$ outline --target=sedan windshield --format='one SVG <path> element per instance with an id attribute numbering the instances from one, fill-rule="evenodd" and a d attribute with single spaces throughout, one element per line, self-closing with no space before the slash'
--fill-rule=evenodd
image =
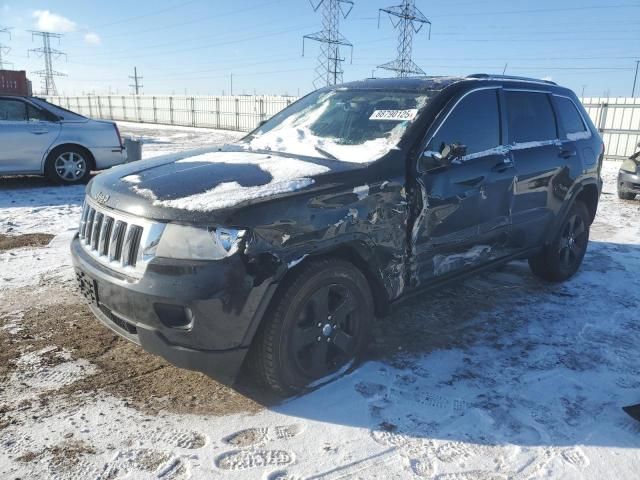
<path id="1" fill-rule="evenodd" d="M 377 160 L 397 146 L 407 129 L 428 102 L 430 92 L 420 92 L 339 89 L 314 92 L 276 115 L 242 141 L 253 150 L 269 150 L 307 156 L 323 157 L 347 162 L 366 163 Z"/>

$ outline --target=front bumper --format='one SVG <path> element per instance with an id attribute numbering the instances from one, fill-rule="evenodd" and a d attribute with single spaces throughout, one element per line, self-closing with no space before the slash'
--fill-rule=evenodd
<path id="1" fill-rule="evenodd" d="M 631 193 L 640 194 L 640 174 L 627 172 L 620 170 L 618 176 L 618 191 L 626 193 Z"/>
<path id="2" fill-rule="evenodd" d="M 258 282 L 247 272 L 238 254 L 220 261 L 212 262 L 157 259 L 151 261 L 141 279 L 129 278 L 104 266 L 84 250 L 76 235 L 71 245 L 72 258 L 81 291 L 89 303 L 91 310 L 98 319 L 117 334 L 139 345 L 148 352 L 161 356 L 178 367 L 200 371 L 224 383 L 232 383 L 240 369 L 252 339 L 275 289 L 275 284 L 267 280 Z"/>

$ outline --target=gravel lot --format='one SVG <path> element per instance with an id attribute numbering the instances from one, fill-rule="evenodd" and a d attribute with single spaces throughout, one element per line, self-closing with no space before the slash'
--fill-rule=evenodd
<path id="1" fill-rule="evenodd" d="M 131 478 L 185 479 L 190 478 L 435 478 L 450 479 L 493 478 L 636 478 L 640 463 L 640 428 L 620 410 L 621 405 L 640 402 L 640 201 L 622 202 L 615 195 L 616 162 L 607 162 L 603 171 L 606 183 L 587 256 L 579 274 L 566 284 L 550 285 L 536 280 L 523 261 L 406 303 L 381 322 L 367 362 L 352 373 L 312 393 L 281 403 L 246 384 L 235 391 L 197 373 L 180 370 L 116 337 L 97 323 L 76 293 L 67 247 L 76 226 L 83 194 L 83 187 L 53 187 L 35 178 L 0 179 L 0 478 L 104 479 Z M 122 133 L 142 137 L 145 157 L 236 139 L 238 133 L 122 123 Z"/>

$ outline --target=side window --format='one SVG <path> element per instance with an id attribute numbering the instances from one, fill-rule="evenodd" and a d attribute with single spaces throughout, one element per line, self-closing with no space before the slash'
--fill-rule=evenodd
<path id="1" fill-rule="evenodd" d="M 465 97 L 454 109 L 437 132 L 427 147 L 427 150 L 441 152 L 444 145 L 458 144 L 466 146 L 466 154 L 473 154 L 494 148 L 500 145 L 500 117 L 498 105 L 497 89 L 487 89 L 474 92 Z"/>
<path id="2" fill-rule="evenodd" d="M 31 105 L 27 105 L 27 111 L 28 119 L 34 121 L 46 121 L 49 119 L 48 118 L 45 112 Z"/>
<path id="3" fill-rule="evenodd" d="M 27 118 L 26 113 L 26 103 L 17 100 L 5 99 L 0 99 L 0 121 L 26 121 Z"/>
<path id="4" fill-rule="evenodd" d="M 573 134 L 585 132 L 588 132 L 587 128 L 574 102 L 568 98 L 564 97 L 555 97 L 557 107 L 560 119 L 565 132 L 568 134 Z"/>
<path id="5" fill-rule="evenodd" d="M 505 91 L 507 106 L 509 137 L 510 144 L 553 140 L 558 138 L 557 131 L 556 121 L 549 96 L 545 93 Z"/>

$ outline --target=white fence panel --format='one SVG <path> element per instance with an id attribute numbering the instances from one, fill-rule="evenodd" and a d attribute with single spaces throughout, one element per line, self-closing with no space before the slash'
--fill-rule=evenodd
<path id="1" fill-rule="evenodd" d="M 623 159 L 628 157 L 636 151 L 638 142 L 640 142 L 640 98 L 608 98 L 594 97 L 592 98 L 583 98 L 582 102 L 592 120 L 602 135 L 606 148 L 606 157 L 612 159 Z"/>
<path id="2" fill-rule="evenodd" d="M 296 100 L 298 97 L 280 96 L 153 96 L 149 95 L 103 96 L 48 97 L 48 101 L 90 117 L 126 121 L 212 128 L 242 131 L 249 131 Z M 582 102 L 591 118 L 603 137 L 606 147 L 606 158 L 621 159 L 631 155 L 640 141 L 640 98 L 603 98 L 582 98 Z"/>
<path id="3" fill-rule="evenodd" d="M 90 117 L 114 120 L 212 128 L 246 131 L 254 129 L 260 122 L 269 118 L 296 100 L 296 97 L 280 96 L 152 96 L 148 95 L 108 96 L 91 96 L 76 97 L 47 97 L 48 101 Z"/>

